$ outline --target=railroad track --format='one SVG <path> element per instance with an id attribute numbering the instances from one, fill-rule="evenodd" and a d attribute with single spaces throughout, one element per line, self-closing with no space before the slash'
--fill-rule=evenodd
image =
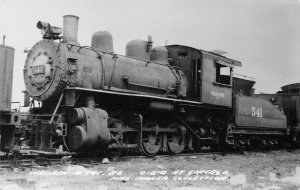
<path id="1" fill-rule="evenodd" d="M 38 165 L 43 166 L 50 165 L 63 164 L 65 163 L 68 156 L 73 155 L 69 153 L 68 154 L 64 153 L 60 154 L 43 152 L 42 151 L 26 150 L 20 150 L 22 151 L 15 152 L 8 154 L 4 154 L 0 155 L 0 168 L 7 167 L 30 167 Z"/>
<path id="2" fill-rule="evenodd" d="M 157 155 L 152 157 L 146 156 L 122 156 L 114 158 L 113 162 L 114 161 L 118 162 L 121 161 L 126 161 L 134 159 L 153 159 L 151 160 L 166 158 L 183 158 L 194 157 L 206 155 L 208 156 L 211 155 L 222 154 L 222 152 L 218 151 L 202 151 L 204 152 L 192 153 L 187 153 L 172 155 Z"/>
<path id="3" fill-rule="evenodd" d="M 83 164 L 93 165 L 102 164 L 103 157 L 98 156 L 89 154 L 88 155 L 68 154 L 58 155 L 36 154 L 24 154 L 22 155 L 18 154 L 16 155 L 4 156 L 0 156 L 0 168 L 5 168 L 12 167 L 16 168 L 21 167 L 33 167 L 38 165 L 40 166 L 57 165 L 72 164 L 85 165 Z M 223 152 L 217 151 L 212 151 L 209 150 L 195 153 L 186 153 L 174 155 L 157 155 L 152 157 L 141 155 L 135 155 L 127 156 L 129 155 L 115 157 L 110 159 L 111 161 L 110 163 L 116 162 L 120 162 L 133 161 L 141 159 L 147 159 L 151 160 L 171 158 L 172 159 L 180 158 L 181 159 L 194 159 L 200 156 L 212 157 L 212 159 L 215 159 L 217 155 L 223 155 Z M 248 151 L 245 153 L 234 151 L 226 152 L 226 155 L 238 154 L 241 155 L 247 155 L 247 153 L 266 153 L 275 154 L 270 151 Z M 274 150 L 279 152 L 280 150 Z"/>
<path id="4" fill-rule="evenodd" d="M 62 156 L 56 155 L 55 157 L 52 155 L 43 155 L 33 154 L 34 155 L 27 154 L 24 155 L 18 155 L 0 156 L 0 168 L 17 167 L 32 167 L 38 165 L 43 166 L 52 165 L 75 164 L 82 164 L 87 163 L 92 165 L 101 164 L 103 158 L 89 155 L 60 155 Z M 121 162 L 130 161 L 138 159 L 152 159 L 150 160 L 169 158 L 181 158 L 194 157 L 206 155 L 207 156 L 212 155 L 221 154 L 221 152 L 209 151 L 194 153 L 189 153 L 174 155 L 157 155 L 152 157 L 140 155 L 130 156 L 120 156 L 110 159 L 113 161 L 109 163 L 116 162 Z"/>
<path id="5" fill-rule="evenodd" d="M 0 167 L 19 167 L 31 167 L 35 165 L 39 165 L 43 166 L 50 165 L 63 164 L 63 163 L 62 159 L 46 159 L 38 161 L 39 160 L 33 159 L 22 159 L 18 160 L 0 160 Z"/>

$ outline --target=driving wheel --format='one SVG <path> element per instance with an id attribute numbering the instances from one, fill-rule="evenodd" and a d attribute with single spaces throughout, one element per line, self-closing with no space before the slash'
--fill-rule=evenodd
<path id="1" fill-rule="evenodd" d="M 148 122 L 150 123 L 146 123 L 143 127 L 143 129 L 147 129 L 147 131 L 143 131 L 142 134 L 142 138 L 141 147 L 144 154 L 148 156 L 153 156 L 157 154 L 160 149 L 162 145 L 162 136 L 157 130 L 159 127 L 157 123 L 153 122 Z M 148 130 L 151 129 L 150 131 Z"/>
<path id="2" fill-rule="evenodd" d="M 186 129 L 185 127 L 181 125 L 176 123 L 172 123 L 169 127 L 171 129 L 176 129 L 177 132 L 168 134 L 167 137 L 167 144 L 170 152 L 174 154 L 178 154 L 182 152 L 185 148 L 185 141 Z"/>

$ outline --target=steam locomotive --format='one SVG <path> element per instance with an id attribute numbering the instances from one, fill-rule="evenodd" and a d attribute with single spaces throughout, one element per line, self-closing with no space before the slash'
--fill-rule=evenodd
<path id="1" fill-rule="evenodd" d="M 181 45 L 173 45 L 153 47 L 152 37 L 148 36 L 148 41 L 138 40 L 132 40 L 126 46 L 126 56 L 114 54 L 112 37 L 109 32 L 100 31 L 93 34 L 91 46 L 82 46 L 77 41 L 78 25 L 79 17 L 71 15 L 65 15 L 63 29 L 52 26 L 48 23 L 39 21 L 37 25 L 43 35 L 43 39 L 35 44 L 27 53 L 27 57 L 24 69 L 24 81 L 26 86 L 25 99 L 25 105 L 30 106 L 30 112 L 20 127 L 22 132 L 18 137 L 19 145 L 23 143 L 38 151 L 55 152 L 60 149 L 76 152 L 97 152 L 119 154 L 124 150 L 132 150 L 151 156 L 162 153 L 167 154 L 178 154 L 184 151 L 196 151 L 205 146 L 219 147 L 223 148 L 228 145 L 238 147 L 256 145 L 272 146 L 287 141 L 296 142 L 299 135 L 299 122 L 289 122 L 285 114 L 285 105 L 274 105 L 274 101 L 269 101 L 270 96 L 262 97 L 255 97 L 253 89 L 254 80 L 247 77 L 234 75 L 233 68 L 241 66 L 241 62 L 234 60 L 212 52 Z M 293 108 L 298 114 L 299 106 Z M 299 93 L 294 95 L 298 101 Z M 14 145 L 10 139 L 10 146 Z M 15 134 L 10 138 L 16 138 Z"/>

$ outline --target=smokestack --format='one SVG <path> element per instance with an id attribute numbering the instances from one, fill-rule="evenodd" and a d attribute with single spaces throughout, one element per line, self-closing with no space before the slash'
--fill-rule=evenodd
<path id="1" fill-rule="evenodd" d="M 74 15 L 66 15 L 62 17 L 64 18 L 63 25 L 63 42 L 79 45 L 79 43 L 77 41 L 78 29 L 78 25 L 79 17 Z"/>

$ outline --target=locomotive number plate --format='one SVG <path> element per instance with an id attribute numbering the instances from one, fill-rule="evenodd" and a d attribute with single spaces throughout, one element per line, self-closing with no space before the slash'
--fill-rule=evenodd
<path id="1" fill-rule="evenodd" d="M 256 107 L 252 107 L 251 109 L 251 113 L 252 117 L 257 117 L 262 118 L 263 116 L 263 109 L 261 107 L 257 108 Z"/>
<path id="2" fill-rule="evenodd" d="M 43 65 L 38 65 L 40 66 L 36 66 L 32 67 L 32 71 L 33 75 L 42 74 L 46 73 L 45 72 L 45 66 Z"/>

